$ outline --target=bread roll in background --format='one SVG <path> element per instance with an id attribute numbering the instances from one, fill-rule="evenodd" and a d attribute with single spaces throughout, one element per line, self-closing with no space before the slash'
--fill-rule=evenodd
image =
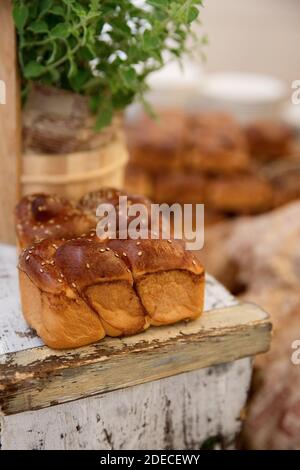
<path id="1" fill-rule="evenodd" d="M 232 214 L 255 214 L 270 210 L 273 206 L 273 197 L 272 188 L 268 181 L 262 177 L 252 174 L 245 174 L 241 175 L 237 175 L 225 178 L 217 178 L 209 181 L 206 188 L 206 199 L 208 206 L 217 211 Z"/>
<path id="2" fill-rule="evenodd" d="M 227 113 L 203 111 L 195 113 L 166 109 L 158 111 L 159 118 L 158 122 L 142 117 L 128 126 L 128 137 L 131 157 L 126 178 L 126 185 L 131 188 L 137 187 L 140 194 L 151 194 L 151 198 L 158 203 L 205 203 L 206 220 L 211 224 L 233 216 L 264 213 L 299 197 L 300 181 L 299 177 L 300 159 L 299 146 L 293 129 L 285 123 L 268 120 L 256 120 L 244 126 Z M 298 170 L 293 174 L 285 168 L 280 167 L 273 178 L 273 168 L 270 168 L 271 178 L 268 167 L 275 164 L 297 166 Z"/>
<path id="3" fill-rule="evenodd" d="M 291 152 L 294 144 L 295 136 L 290 126 L 282 122 L 269 120 L 259 120 L 246 126 L 245 131 L 251 155 L 255 158 L 264 162 L 275 160 L 273 159 L 287 158 Z"/>

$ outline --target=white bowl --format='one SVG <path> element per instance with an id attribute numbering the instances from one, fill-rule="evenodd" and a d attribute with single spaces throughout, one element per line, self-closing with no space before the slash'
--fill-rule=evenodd
<path id="1" fill-rule="evenodd" d="M 204 76 L 201 86 L 202 102 L 202 107 L 213 109 L 220 109 L 233 114 L 240 120 L 247 121 L 254 119 L 261 119 L 270 118 L 275 119 L 281 117 L 283 108 L 288 96 L 288 88 L 285 82 L 271 76 L 236 72 L 223 72 Z"/>

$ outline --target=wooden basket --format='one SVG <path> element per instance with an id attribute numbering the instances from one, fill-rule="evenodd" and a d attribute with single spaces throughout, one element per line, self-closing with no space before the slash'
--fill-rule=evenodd
<path id="1" fill-rule="evenodd" d="M 58 155 L 36 154 L 33 153 L 24 155 L 22 159 L 23 166 L 21 178 L 21 191 L 22 195 L 38 192 L 55 193 L 61 194 L 71 198 L 77 199 L 87 192 L 98 189 L 103 186 L 111 186 L 119 188 L 123 185 L 124 170 L 128 159 L 128 154 L 124 137 L 122 131 L 119 131 L 111 141 L 100 147 L 98 149 Z"/>

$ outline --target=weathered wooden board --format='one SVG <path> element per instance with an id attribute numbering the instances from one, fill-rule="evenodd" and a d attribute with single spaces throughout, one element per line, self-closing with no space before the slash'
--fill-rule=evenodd
<path id="1" fill-rule="evenodd" d="M 126 387 L 147 382 L 220 363 L 230 362 L 240 358 L 257 354 L 268 350 L 270 339 L 270 325 L 267 315 L 254 305 L 245 304 L 211 311 L 204 314 L 202 318 L 194 322 L 168 327 L 153 328 L 142 334 L 128 338 L 118 339 L 107 338 L 100 342 L 77 350 L 55 352 L 46 347 L 41 347 L 4 355 L 0 357 L 0 406 L 1 412 L 8 415 L 28 410 L 32 410 Z"/>
<path id="2" fill-rule="evenodd" d="M 0 434 L 1 445 L 3 450 L 22 449 L 65 449 L 124 450 L 139 449 L 143 450 L 154 449 L 199 449 L 204 443 L 211 448 L 234 448 L 236 435 L 240 430 L 242 419 L 245 414 L 244 409 L 251 378 L 251 358 L 245 358 L 229 364 L 224 364 L 183 374 L 144 384 L 36 411 L 32 411 L 0 418 L 2 430 Z"/>
<path id="3" fill-rule="evenodd" d="M 0 5 L 0 17 L 1 21 L 0 32 L 0 78 L 5 84 L 6 96 L 5 104 L 0 104 L 0 241 L 4 242 L 13 243 L 15 238 L 13 214 L 13 209 L 17 200 L 20 187 L 20 173 L 21 157 L 20 144 L 21 140 L 20 135 L 20 110 L 19 87 L 17 74 L 16 55 L 16 42 L 15 33 L 11 11 L 11 0 L 1 0 Z"/>

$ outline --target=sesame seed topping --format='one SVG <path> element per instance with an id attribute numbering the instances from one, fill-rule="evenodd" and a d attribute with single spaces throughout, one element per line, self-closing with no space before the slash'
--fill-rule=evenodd
<path id="1" fill-rule="evenodd" d="M 58 248 L 56 244 L 52 244 L 52 247 L 57 250 Z"/>
<path id="2" fill-rule="evenodd" d="M 28 253 L 31 254 L 32 254 L 32 250 L 29 250 Z"/>
<path id="3" fill-rule="evenodd" d="M 105 251 L 105 249 L 101 248 L 100 251 L 102 253 L 106 252 Z"/>
<path id="4" fill-rule="evenodd" d="M 90 264 L 88 263 L 86 263 L 86 268 L 89 269 L 90 268 Z"/>
<path id="5" fill-rule="evenodd" d="M 127 271 L 130 273 L 132 271 L 128 268 L 127 267 Z"/>
<path id="6" fill-rule="evenodd" d="M 72 285 L 72 287 L 77 288 L 76 284 L 73 282 Z"/>
<path id="7" fill-rule="evenodd" d="M 64 276 L 61 272 L 60 277 L 63 278 L 64 278 Z"/>
<path id="8" fill-rule="evenodd" d="M 106 251 L 110 251 L 110 248 L 108 247 L 106 247 Z"/>
<path id="9" fill-rule="evenodd" d="M 115 255 L 118 259 L 119 258 L 119 254 L 117 253 L 115 253 Z"/>
<path id="10" fill-rule="evenodd" d="M 173 241 L 169 239 L 168 241 L 167 239 L 168 243 L 170 243 L 171 245 L 172 242 Z"/>
<path id="11" fill-rule="evenodd" d="M 123 256 L 126 257 L 127 257 L 127 255 L 124 251 L 123 253 Z"/>
<path id="12" fill-rule="evenodd" d="M 141 257 L 143 253 L 140 251 L 138 253 L 139 258 L 140 257 Z"/>
<path id="13" fill-rule="evenodd" d="M 139 241 L 135 244 L 138 246 L 142 243 Z"/>
<path id="14" fill-rule="evenodd" d="M 191 262 L 195 265 L 196 265 L 196 261 L 194 260 Z"/>
<path id="15" fill-rule="evenodd" d="M 46 263 L 45 262 L 41 262 L 41 265 L 44 266 L 45 266 Z"/>
<path id="16" fill-rule="evenodd" d="M 58 279 L 58 282 L 61 283 L 63 282 L 62 279 Z"/>
<path id="17" fill-rule="evenodd" d="M 60 227 L 62 226 L 57 224 L 56 227 L 58 229 L 62 228 Z"/>
<path id="18" fill-rule="evenodd" d="M 40 273 L 44 273 L 44 270 L 42 269 L 40 269 Z"/>
<path id="19" fill-rule="evenodd" d="M 26 259 L 27 262 L 30 258 L 30 256 L 28 254 L 25 259 Z"/>
<path id="20" fill-rule="evenodd" d="M 50 232 L 47 228 L 45 231 L 46 236 L 47 235 L 51 234 L 50 233 Z"/>

